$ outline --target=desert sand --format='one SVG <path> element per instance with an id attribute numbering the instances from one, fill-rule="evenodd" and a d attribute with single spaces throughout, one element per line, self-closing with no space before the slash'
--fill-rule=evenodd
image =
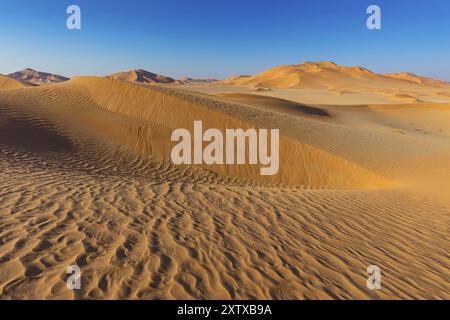
<path id="1" fill-rule="evenodd" d="M 275 79 L 248 82 L 176 87 L 135 84 L 133 79 L 78 77 L 65 82 L 34 87 L 24 86 L 14 80 L 0 78 L 0 298 L 5 299 L 311 299 L 450 299 L 449 277 L 450 175 L 450 85 L 430 80 L 410 81 L 402 76 L 374 75 L 366 69 L 343 69 L 333 64 L 323 64 L 302 70 L 316 75 L 298 78 L 271 74 Z M 280 172 L 272 177 L 260 177 L 258 165 L 176 166 L 170 163 L 170 134 L 174 128 L 191 128 L 194 120 L 202 120 L 206 128 L 280 128 Z M 368 265 L 378 265 L 382 271 L 382 290 L 369 290 L 366 285 Z M 66 268 L 73 264 L 81 266 L 82 290 L 68 290 Z"/>
<path id="2" fill-rule="evenodd" d="M 27 86 L 31 86 L 32 84 L 24 82 L 19 81 L 14 79 L 0 74 L 0 90 L 15 89 L 23 88 L 23 87 Z"/>
<path id="3" fill-rule="evenodd" d="M 371 104 L 432 102 L 430 103 L 450 103 L 450 96 L 448 92 L 450 84 L 445 81 L 432 79 L 405 72 L 401 73 L 379 74 L 359 66 L 349 67 L 337 65 L 329 61 L 323 62 L 308 62 L 296 65 L 281 66 L 270 69 L 253 76 L 248 75 L 232 76 L 224 80 L 216 82 L 209 86 L 201 86 L 193 84 L 187 84 L 181 89 L 209 94 L 232 93 L 255 93 L 267 96 L 291 100 L 296 102 L 312 104 L 352 105 Z"/>

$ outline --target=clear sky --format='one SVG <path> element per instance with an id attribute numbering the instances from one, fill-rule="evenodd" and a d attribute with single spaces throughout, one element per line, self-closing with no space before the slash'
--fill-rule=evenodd
<path id="1" fill-rule="evenodd" d="M 360 65 L 378 72 L 410 71 L 423 75 L 450 80 L 450 0 L 444 0 L 269 0 L 24 0 L 0 0 L 0 73 L 6 74 L 27 67 L 68 76 L 83 75 L 102 75 L 134 68 L 140 68 L 174 77 L 182 76 L 220 78 L 236 74 L 255 74 L 273 66 L 313 61 L 331 60 L 341 65 Z M 80 5 L 82 12 L 82 30 L 71 30 L 66 29 L 66 7 L 71 4 Z M 382 11 L 382 30 L 367 30 L 366 25 L 366 10 L 369 4 L 378 4 Z"/>

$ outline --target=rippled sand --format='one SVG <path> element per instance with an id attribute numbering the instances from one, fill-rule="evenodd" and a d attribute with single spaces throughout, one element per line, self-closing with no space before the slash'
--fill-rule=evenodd
<path id="1" fill-rule="evenodd" d="M 0 297 L 28 299 L 135 298 L 156 299 L 229 299 L 450 298 L 449 267 L 450 200 L 447 194 L 450 178 L 450 106 L 431 104 L 336 106 L 303 105 L 278 98 L 231 94 L 214 97 L 158 87 L 147 87 L 111 79 L 78 78 L 65 83 L 20 89 L 4 88 L 0 94 Z M 176 167 L 169 162 L 170 133 L 174 128 L 189 127 L 196 118 L 210 127 L 280 128 L 283 150 L 280 174 L 270 179 L 262 179 L 253 166 L 215 167 Z M 68 290 L 66 268 L 72 264 L 80 265 L 82 273 L 82 290 Z M 382 290 L 366 289 L 367 267 L 373 264 L 382 268 Z"/>

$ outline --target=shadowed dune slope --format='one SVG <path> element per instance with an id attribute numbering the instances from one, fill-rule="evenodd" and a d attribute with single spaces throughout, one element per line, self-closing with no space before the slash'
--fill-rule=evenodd
<path id="1" fill-rule="evenodd" d="M 328 111 L 322 108 L 311 106 L 304 104 L 298 103 L 283 99 L 278 98 L 261 96 L 253 94 L 235 94 L 219 94 L 216 96 L 229 100 L 234 101 L 238 103 L 248 104 L 262 108 L 266 110 L 273 111 L 277 111 L 284 114 L 297 115 L 308 116 L 312 116 L 317 119 L 321 117 L 329 118 L 331 116 Z"/>

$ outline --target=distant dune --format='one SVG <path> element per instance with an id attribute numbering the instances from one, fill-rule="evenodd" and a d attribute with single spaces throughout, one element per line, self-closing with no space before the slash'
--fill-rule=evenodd
<path id="1" fill-rule="evenodd" d="M 173 78 L 157 74 L 141 69 L 135 69 L 128 71 L 115 73 L 108 76 L 110 78 L 118 80 L 133 82 L 148 84 L 172 84 L 179 83 Z"/>
<path id="2" fill-rule="evenodd" d="M 69 78 L 62 76 L 54 74 L 43 72 L 38 71 L 28 68 L 8 75 L 10 77 L 20 81 L 23 81 L 37 85 L 62 82 L 69 80 Z"/>
<path id="3" fill-rule="evenodd" d="M 237 76 L 231 77 L 218 83 L 219 84 L 260 87 L 268 87 L 286 89 L 290 88 L 315 89 L 322 89 L 339 91 L 358 88 L 359 89 L 371 88 L 372 90 L 376 88 L 381 89 L 409 87 L 418 84 L 432 86 L 441 86 L 450 85 L 446 82 L 417 76 L 410 73 L 388 74 L 384 75 L 375 73 L 365 68 L 359 67 L 350 67 L 340 66 L 332 62 L 307 62 L 303 64 L 281 66 L 273 68 L 253 76 Z"/>
<path id="4" fill-rule="evenodd" d="M 193 85 L 206 84 L 210 84 L 218 81 L 220 80 L 214 79 L 195 79 L 188 77 L 183 77 L 179 79 L 179 82 L 186 85 Z"/>

